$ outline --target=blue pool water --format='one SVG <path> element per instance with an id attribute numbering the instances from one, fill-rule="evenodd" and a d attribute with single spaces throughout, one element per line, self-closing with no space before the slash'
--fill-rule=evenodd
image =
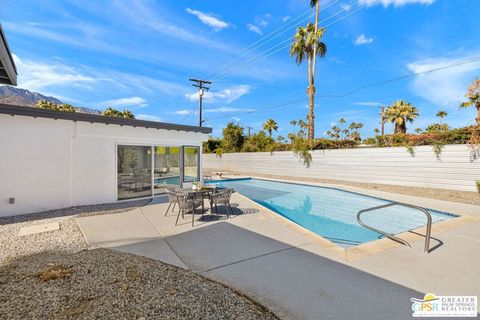
<path id="1" fill-rule="evenodd" d="M 157 185 L 161 184 L 168 185 L 172 185 L 179 186 L 180 184 L 180 177 L 178 176 L 174 176 L 172 177 L 156 178 L 155 180 L 155 184 Z"/>
<path id="2" fill-rule="evenodd" d="M 247 197 L 321 236 L 326 238 L 343 247 L 349 247 L 384 237 L 382 235 L 359 225 L 356 219 L 358 211 L 364 209 L 389 203 L 389 201 L 377 198 L 337 189 L 307 185 L 279 182 L 257 179 L 236 179 L 210 182 L 219 186 L 232 188 Z M 367 212 L 362 215 L 362 220 L 369 225 L 393 234 L 400 233 L 426 225 L 426 216 L 418 210 L 397 206 L 383 209 L 377 211 Z M 454 218 L 454 215 L 429 209 L 433 222 Z"/>

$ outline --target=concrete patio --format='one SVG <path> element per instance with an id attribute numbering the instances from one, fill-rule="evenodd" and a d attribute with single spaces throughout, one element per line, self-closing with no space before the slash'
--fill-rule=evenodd
<path id="1" fill-rule="evenodd" d="M 413 248 L 405 247 L 387 239 L 378 241 L 373 245 L 345 250 L 260 206 L 239 194 L 234 194 L 232 199 L 235 215 L 229 220 L 223 215 L 214 219 L 200 219 L 192 229 L 190 214 L 175 227 L 176 213 L 169 213 L 165 218 L 166 198 L 157 198 L 150 205 L 125 213 L 76 218 L 77 223 L 89 245 L 93 247 L 104 247 L 145 256 L 196 272 L 232 287 L 266 306 L 283 319 L 344 319 L 354 317 L 358 319 L 405 319 L 411 316 L 411 297 L 421 298 L 427 292 L 443 295 L 480 295 L 480 276 L 478 272 L 480 265 L 480 207 L 424 199 L 402 199 L 411 202 L 427 202 L 436 209 L 450 207 L 450 212 L 470 215 L 450 225 L 434 226 L 432 234 L 432 247 L 438 247 L 429 254 L 423 253 L 423 237 L 415 238 Z M 399 201 L 398 195 L 381 195 Z"/>

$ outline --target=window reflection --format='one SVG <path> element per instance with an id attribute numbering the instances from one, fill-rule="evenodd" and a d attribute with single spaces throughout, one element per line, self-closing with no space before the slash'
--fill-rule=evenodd
<path id="1" fill-rule="evenodd" d="M 118 185 L 118 199 L 121 200 L 140 197 L 146 197 L 151 195 L 151 147 L 139 146 L 118 146 L 118 159 L 117 163 Z"/>

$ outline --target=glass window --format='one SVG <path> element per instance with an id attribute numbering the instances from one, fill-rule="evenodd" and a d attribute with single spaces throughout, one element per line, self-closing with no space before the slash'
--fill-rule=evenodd
<path id="1" fill-rule="evenodd" d="M 180 185 L 180 147 L 164 147 L 156 146 L 154 149 L 154 194 L 160 194 L 164 192 L 166 187 L 170 186 L 179 187 Z"/>
<path id="2" fill-rule="evenodd" d="M 184 149 L 184 182 L 190 182 L 199 181 L 199 147 L 186 146 L 182 149 Z"/>
<path id="3" fill-rule="evenodd" d="M 152 182 L 151 171 L 152 166 L 151 161 L 152 157 L 151 154 L 152 148 L 144 146 L 133 146 L 119 145 L 117 151 L 118 158 L 117 163 L 118 199 L 122 200 L 141 197 L 147 197 L 152 195 Z"/>

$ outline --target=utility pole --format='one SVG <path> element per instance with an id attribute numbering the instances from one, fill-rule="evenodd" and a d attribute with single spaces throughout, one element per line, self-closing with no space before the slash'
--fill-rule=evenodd
<path id="1" fill-rule="evenodd" d="M 204 94 L 204 90 L 208 91 L 209 89 L 209 87 L 205 87 L 204 84 L 212 84 L 212 82 L 204 80 L 192 79 L 192 78 L 188 80 L 193 82 L 195 83 L 191 85 L 198 88 L 199 98 L 199 125 L 201 128 L 203 123 L 202 116 L 202 99 Z"/>
<path id="2" fill-rule="evenodd" d="M 381 118 L 381 135 L 384 136 L 384 126 L 385 120 L 384 115 L 385 107 L 381 106 L 383 107 L 380 107 L 381 113 L 380 112 Z"/>

